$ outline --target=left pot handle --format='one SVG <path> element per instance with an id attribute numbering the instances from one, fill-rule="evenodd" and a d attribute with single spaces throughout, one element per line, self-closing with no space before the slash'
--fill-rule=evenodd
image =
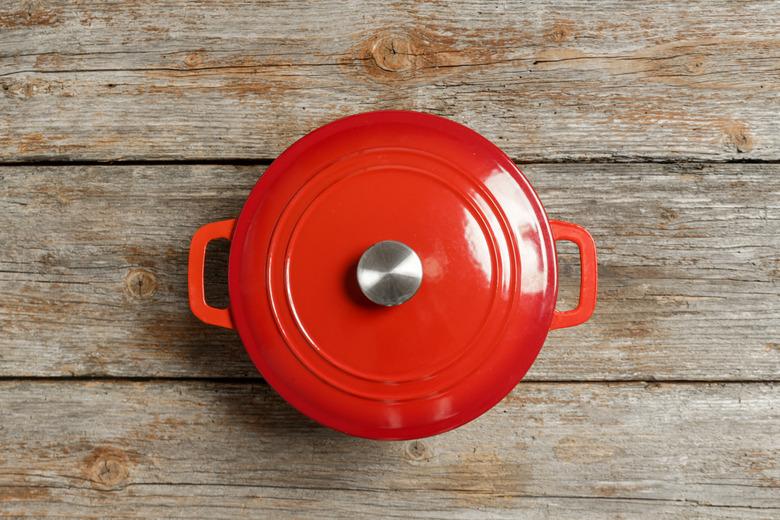
<path id="1" fill-rule="evenodd" d="M 233 325 L 229 310 L 213 307 L 207 304 L 205 298 L 205 287 L 204 272 L 206 251 L 209 242 L 218 239 L 231 239 L 236 220 L 230 219 L 207 224 L 198 229 L 193 236 L 190 247 L 188 266 L 188 287 L 190 308 L 195 316 L 205 323 L 231 329 Z"/>

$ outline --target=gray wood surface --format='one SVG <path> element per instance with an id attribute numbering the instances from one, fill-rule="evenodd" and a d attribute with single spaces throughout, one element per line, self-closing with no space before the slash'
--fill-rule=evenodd
<path id="1" fill-rule="evenodd" d="M 0 2 L 0 518 L 177 518 L 696 519 L 780 519 L 780 2 L 567 0 L 555 2 L 509 0 L 256 2 L 240 0 L 9 0 Z M 520 162 L 553 218 L 580 223 L 594 234 L 599 251 L 599 303 L 593 318 L 584 326 L 552 332 L 527 378 L 492 411 L 461 429 L 421 441 L 381 443 L 356 439 L 317 426 L 287 405 L 262 381 L 234 333 L 200 324 L 186 304 L 186 261 L 190 235 L 205 222 L 234 217 L 265 166 L 295 139 L 338 116 L 375 109 L 415 109 L 448 116 L 481 132 Z M 215 244 L 207 266 L 209 301 L 226 304 L 226 244 Z M 574 305 L 578 272 L 573 247 L 561 246 L 561 308 Z"/>
<path id="2" fill-rule="evenodd" d="M 273 158 L 293 140 L 340 115 L 384 108 L 409 108 L 447 115 L 476 129 L 505 148 L 512 157 L 525 161 L 600 160 L 681 160 L 780 159 L 780 3 L 772 1 L 623 2 L 618 0 L 545 2 L 520 1 L 394 2 L 377 1 L 251 2 L 240 0 L 161 0 L 120 4 L 106 0 L 3 1 L 0 13 L 0 159 L 7 161 L 54 159 L 66 160 Z"/>
<path id="3" fill-rule="evenodd" d="M 438 519 L 527 518 L 585 519 L 612 518 L 724 518 L 776 519 L 780 514 L 777 422 L 779 390 L 776 384 L 671 384 L 659 383 L 585 384 L 521 383 L 509 397 L 481 418 L 453 432 L 421 441 L 379 443 L 351 438 L 317 426 L 291 410 L 265 384 L 234 384 L 199 382 L 0 382 L 4 422 L 0 432 L 0 514 L 102 518 L 434 518 Z"/>
<path id="4" fill-rule="evenodd" d="M 599 250 L 600 298 L 595 316 L 585 326 L 553 332 L 528 377 L 535 380 L 776 380 L 780 366 L 780 258 L 780 167 L 773 165 L 534 165 L 524 167 L 552 217 L 580 223 L 594 234 Z M 206 222 L 237 216 L 249 191 L 262 172 L 261 166 L 151 166 L 7 167 L 0 169 L 0 211 L 4 216 L 4 252 L 0 259 L 0 361 L 0 376 L 95 376 L 258 377 L 235 333 L 200 324 L 189 312 L 186 294 L 186 261 L 191 233 Z M 562 292 L 559 308 L 572 307 L 577 300 L 578 264 L 572 249 L 562 249 Z M 214 294 L 226 301 L 226 250 L 215 250 L 208 272 Z"/>

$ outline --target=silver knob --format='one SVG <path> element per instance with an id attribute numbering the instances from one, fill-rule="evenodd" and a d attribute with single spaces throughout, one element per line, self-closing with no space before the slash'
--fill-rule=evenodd
<path id="1" fill-rule="evenodd" d="M 359 261 L 357 269 L 357 275 L 358 283 L 364 295 L 374 303 L 385 306 L 394 306 L 402 304 L 411 298 L 417 291 L 421 285 L 423 273 L 421 261 L 416 253 L 409 247 L 401 242 L 388 240 L 373 245 L 364 252 Z"/>

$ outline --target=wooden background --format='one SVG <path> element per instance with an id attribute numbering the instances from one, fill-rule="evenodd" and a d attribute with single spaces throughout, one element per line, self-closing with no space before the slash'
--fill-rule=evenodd
<path id="1" fill-rule="evenodd" d="M 235 518 L 733 518 L 780 518 L 780 5 L 774 1 L 621 2 L 617 1 L 251 2 L 235 0 L 3 1 L 0 10 L 0 517 Z M 290 408 L 261 380 L 234 333 L 202 325 L 188 312 L 186 301 L 186 260 L 190 235 L 202 223 L 235 216 L 262 171 L 292 140 L 341 115 L 382 108 L 416 109 L 446 116 L 478 130 L 503 148 L 526 171 L 552 217 L 580 223 L 593 232 L 600 250 L 600 301 L 594 318 L 584 326 L 552 333 L 529 375 L 495 410 L 453 432 L 421 441 L 380 443 L 355 439 L 319 427 Z M 209 256 L 209 291 L 214 302 L 225 302 L 225 245 Z M 575 301 L 577 268 L 570 250 L 564 250 L 561 307 Z"/>

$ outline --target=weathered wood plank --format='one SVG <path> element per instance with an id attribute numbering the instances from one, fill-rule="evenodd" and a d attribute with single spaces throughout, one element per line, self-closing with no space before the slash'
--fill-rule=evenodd
<path id="1" fill-rule="evenodd" d="M 4 416 L 0 436 L 0 515 L 45 517 L 232 518 L 487 518 L 776 518 L 780 513 L 780 443 L 777 436 L 779 387 L 772 384 L 521 384 L 508 398 L 477 421 L 452 432 L 421 441 L 380 443 L 350 438 L 315 425 L 288 407 L 264 384 L 229 385 L 198 382 L 23 382 L 0 382 L 0 407 Z"/>
<path id="2" fill-rule="evenodd" d="M 258 377 L 235 333 L 203 325 L 191 316 L 186 301 L 186 260 L 191 232 L 206 222 L 236 216 L 262 167 L 202 166 L 6 167 L 0 169 L 0 331 L 0 376 L 106 375 L 199 377 L 203 376 Z M 538 380 L 619 380 L 623 379 L 778 380 L 780 368 L 780 166 L 750 164 L 702 166 L 646 165 L 546 165 L 525 166 L 551 217 L 578 222 L 593 232 L 600 251 L 600 301 L 594 318 L 584 326 L 553 332 L 528 378 Z M 571 306 L 576 296 L 576 262 L 571 255 L 562 255 L 562 307 Z M 224 289 L 226 262 L 215 255 L 208 271 L 216 293 Z"/>
<path id="3" fill-rule="evenodd" d="M 626 3 L 614 0 L 549 2 L 503 1 L 411 2 L 246 2 L 239 0 L 157 0 L 121 5 L 105 0 L 6 1 L 0 9 L 0 161 L 156 159 L 272 158 L 301 135 L 334 118 L 355 112 L 388 108 L 424 110 L 454 118 L 487 135 L 515 158 L 525 161 L 600 159 L 676 159 L 680 160 L 780 159 L 780 4 L 773 1 L 736 2 L 716 1 Z"/>

